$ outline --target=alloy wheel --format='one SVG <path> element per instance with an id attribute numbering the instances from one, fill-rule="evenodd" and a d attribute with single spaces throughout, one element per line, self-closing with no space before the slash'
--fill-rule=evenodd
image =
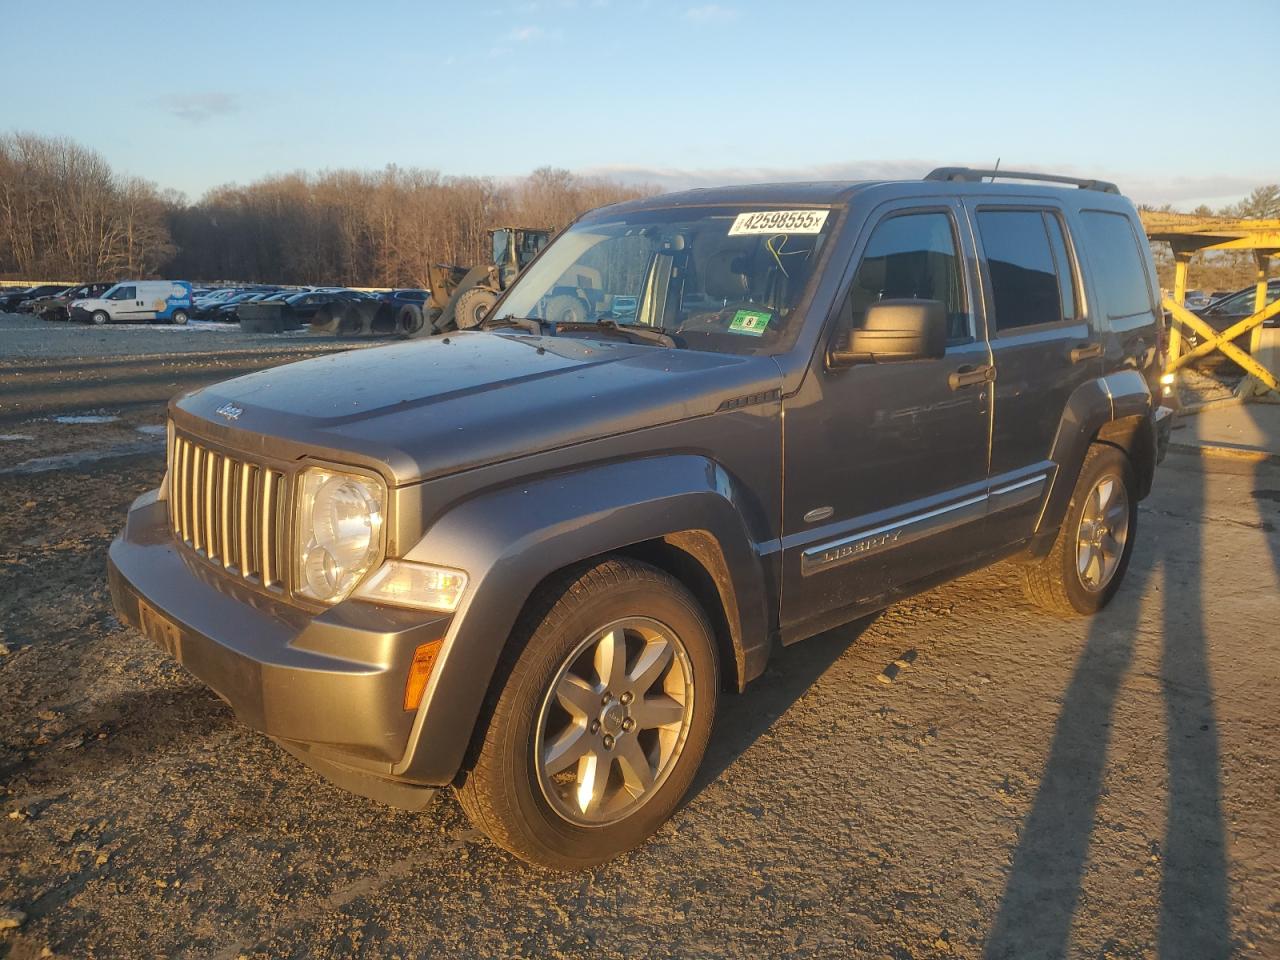
<path id="1" fill-rule="evenodd" d="M 1076 555 L 1078 572 L 1082 585 L 1091 592 L 1100 592 L 1110 583 L 1120 565 L 1128 535 L 1130 518 L 1128 496 L 1122 479 L 1111 473 L 1100 478 L 1090 491 L 1085 501 L 1078 529 Z"/>
<path id="2" fill-rule="evenodd" d="M 534 757 L 538 783 L 547 802 L 560 817 L 578 826 L 599 826 L 625 819 L 651 798 L 670 774 L 682 751 L 692 722 L 694 686 L 689 655 L 676 633 L 653 619 L 636 617 L 614 621 L 583 640 L 563 661 L 543 700 L 536 727 Z"/>

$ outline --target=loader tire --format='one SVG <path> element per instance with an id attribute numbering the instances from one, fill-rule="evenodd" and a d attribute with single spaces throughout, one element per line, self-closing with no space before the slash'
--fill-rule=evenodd
<path id="1" fill-rule="evenodd" d="M 478 286 L 466 291 L 460 295 L 455 305 L 455 323 L 459 330 L 477 329 L 497 301 L 497 294 L 486 287 Z"/>
<path id="2" fill-rule="evenodd" d="M 546 321 L 552 324 L 565 323 L 580 323 L 586 320 L 587 313 L 586 306 L 577 296 L 570 294 L 561 294 L 549 298 L 546 305 Z"/>

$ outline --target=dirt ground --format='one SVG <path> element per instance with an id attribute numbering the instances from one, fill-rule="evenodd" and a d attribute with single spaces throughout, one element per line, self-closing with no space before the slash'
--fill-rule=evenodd
<path id="1" fill-rule="evenodd" d="M 274 340 L 144 358 L 6 353 L 0 330 L 0 866 L 0 956 L 116 957 L 757 957 L 780 954 L 843 957 L 1280 958 L 1280 468 L 1170 456 L 1140 514 L 1140 536 L 1127 581 L 1113 606 L 1095 620 L 1056 620 L 1025 603 L 1009 568 L 987 570 L 780 653 L 746 696 L 725 698 L 705 769 L 683 810 L 643 849 L 590 872 L 560 876 L 528 868 L 477 836 L 447 793 L 426 814 L 401 813 L 339 791 L 234 719 L 225 705 L 112 615 L 104 575 L 105 552 L 133 496 L 160 481 L 163 449 L 155 433 L 167 393 L 286 357 L 302 347 Z M 59 423 L 51 415 L 120 417 L 105 423 Z"/>

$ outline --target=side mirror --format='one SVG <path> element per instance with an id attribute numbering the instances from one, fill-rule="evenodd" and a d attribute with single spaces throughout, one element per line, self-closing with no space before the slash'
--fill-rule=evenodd
<path id="1" fill-rule="evenodd" d="M 924 359 L 936 359 L 944 356 L 947 336 L 947 316 L 944 303 L 934 300 L 903 299 L 878 301 L 868 309 L 863 326 L 849 331 L 843 342 L 835 344 L 828 352 L 828 364 L 834 368 L 864 363 L 901 362 Z"/>

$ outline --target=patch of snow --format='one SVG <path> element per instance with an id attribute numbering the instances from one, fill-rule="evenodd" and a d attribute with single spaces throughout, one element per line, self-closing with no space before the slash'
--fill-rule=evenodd
<path id="1" fill-rule="evenodd" d="M 118 416 L 101 414 L 87 414 L 85 415 L 67 415 L 55 416 L 51 418 L 54 422 L 62 424 L 98 424 L 114 422 L 120 419 Z"/>

